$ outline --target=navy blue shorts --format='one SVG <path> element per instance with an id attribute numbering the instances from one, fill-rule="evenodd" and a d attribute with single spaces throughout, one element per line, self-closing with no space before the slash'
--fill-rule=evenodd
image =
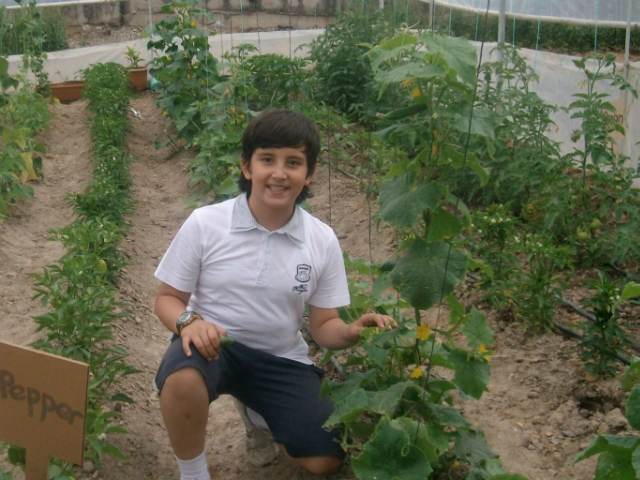
<path id="1" fill-rule="evenodd" d="M 181 368 L 192 367 L 200 371 L 207 385 L 210 403 L 223 394 L 232 395 L 264 418 L 276 442 L 283 445 L 290 456 L 296 458 L 328 456 L 344 459 L 345 455 L 340 445 L 341 433 L 336 429 L 329 431 L 322 427 L 335 408 L 329 397 L 319 398 L 324 371 L 315 366 L 280 357 L 248 347 L 237 342 L 220 350 L 218 359 L 210 362 L 202 356 L 194 345 L 190 344 L 192 356 L 188 358 L 184 353 L 180 337 L 174 335 L 162 361 L 155 379 L 156 385 L 160 391 L 167 377 Z"/>

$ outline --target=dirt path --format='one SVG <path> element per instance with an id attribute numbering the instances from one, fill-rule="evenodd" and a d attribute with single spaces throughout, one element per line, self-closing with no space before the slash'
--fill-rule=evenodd
<path id="1" fill-rule="evenodd" d="M 142 372 L 125 379 L 119 387 L 137 403 L 112 406 L 123 413 L 119 423 L 130 431 L 130 435 L 114 435 L 111 440 L 130 458 L 126 462 L 107 456 L 94 472 L 90 467 L 81 478 L 118 479 L 179 479 L 151 383 L 167 342 L 168 335 L 152 312 L 157 283 L 152 274 L 175 233 L 190 212 L 183 200 L 189 196 L 186 153 L 173 158 L 170 150 L 154 150 L 153 143 L 164 136 L 164 120 L 153 103 L 152 93 L 133 100 L 133 106 L 144 118 L 134 119 L 128 145 L 137 161 L 132 165 L 137 206 L 130 220 L 133 226 L 122 248 L 131 259 L 121 286 L 121 299 L 128 303 L 129 319 L 116 325 L 116 342 L 130 352 L 129 363 Z M 618 415 L 622 397 L 613 382 L 585 383 L 574 341 L 566 341 L 552 334 L 530 339 L 516 325 L 500 323 L 491 313 L 488 317 L 496 333 L 490 390 L 479 402 L 466 402 L 462 406 L 475 425 L 485 430 L 490 444 L 501 456 L 507 469 L 535 480 L 592 478 L 594 461 L 572 466 L 575 454 L 598 431 L 618 432 L 623 426 Z M 25 274 L 42 271 L 43 266 L 57 259 L 63 253 L 57 243 L 45 241 L 46 229 L 66 225 L 73 218 L 63 196 L 71 190 L 82 191 L 89 179 L 89 141 L 83 102 L 56 107 L 51 131 L 44 138 L 48 153 L 44 161 L 46 179 L 35 187 L 35 199 L 19 204 L 13 217 L 0 225 L 0 286 L 3 301 L 0 307 L 0 339 L 26 345 L 37 337 L 30 316 L 42 312 L 39 302 L 30 302 L 32 281 Z M 270 467 L 253 468 L 244 459 L 244 429 L 229 397 L 223 397 L 211 407 L 207 446 L 209 463 L 214 479 L 279 480 L 320 478 L 305 474 L 280 457 Z M 342 245 L 351 255 L 369 259 L 369 207 L 356 182 L 334 173 L 331 183 L 331 220 Z M 317 173 L 310 202 L 314 214 L 323 220 L 329 220 L 328 172 L 323 166 Z M 377 261 L 389 258 L 394 251 L 392 231 L 371 232 L 372 258 Z M 479 294 L 462 291 L 466 304 L 481 307 Z M 353 478 L 347 466 L 331 479 Z"/>

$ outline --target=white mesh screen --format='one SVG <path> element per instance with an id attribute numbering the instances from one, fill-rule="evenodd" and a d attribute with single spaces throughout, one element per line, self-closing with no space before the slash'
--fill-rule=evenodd
<path id="1" fill-rule="evenodd" d="M 85 3 L 110 3 L 115 0 L 36 0 L 37 5 L 53 5 L 57 6 L 60 5 L 64 6 L 65 5 Z M 14 1 L 16 0 L 0 0 L 0 6 L 4 6 L 10 9 L 20 8 L 21 6 Z M 26 6 L 29 2 L 29 0 L 23 0 L 22 4 Z"/>
<path id="2" fill-rule="evenodd" d="M 617 24 L 622 27 L 627 25 L 629 0 L 506 0 L 506 13 L 523 17 L 540 18 L 546 20 L 563 21 L 567 23 L 606 24 Z M 487 5 L 487 0 L 435 0 L 436 4 L 480 12 L 485 12 Z M 640 0 L 631 0 L 632 8 L 631 20 L 633 24 L 640 24 Z M 497 14 L 499 12 L 500 0 L 491 0 L 490 12 Z"/>

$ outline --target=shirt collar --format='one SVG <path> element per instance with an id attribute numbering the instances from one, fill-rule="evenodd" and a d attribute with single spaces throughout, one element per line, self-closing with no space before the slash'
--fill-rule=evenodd
<path id="1" fill-rule="evenodd" d="M 249 207 L 246 192 L 237 197 L 234 203 L 232 213 L 231 227 L 230 231 L 233 233 L 247 231 L 256 229 L 268 232 L 265 228 L 256 221 Z M 294 214 L 287 224 L 279 229 L 270 233 L 274 233 L 285 234 L 295 242 L 293 243 L 301 244 L 305 242 L 305 232 L 303 215 L 299 206 L 295 205 Z"/>

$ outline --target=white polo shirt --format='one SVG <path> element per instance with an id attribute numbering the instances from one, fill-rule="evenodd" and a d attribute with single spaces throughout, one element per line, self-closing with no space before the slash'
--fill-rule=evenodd
<path id="1" fill-rule="evenodd" d="M 338 240 L 331 228 L 297 206 L 290 221 L 281 229 L 270 232 L 256 222 L 248 206 L 246 195 L 220 203 L 196 209 L 181 227 L 155 272 L 157 278 L 180 291 L 191 292 L 188 308 L 201 314 L 205 320 L 216 323 L 228 331 L 229 336 L 246 345 L 279 356 L 309 364 L 308 347 L 301 334 L 304 303 L 323 308 L 335 308 L 348 305 L 350 300 L 344 262 Z"/>

